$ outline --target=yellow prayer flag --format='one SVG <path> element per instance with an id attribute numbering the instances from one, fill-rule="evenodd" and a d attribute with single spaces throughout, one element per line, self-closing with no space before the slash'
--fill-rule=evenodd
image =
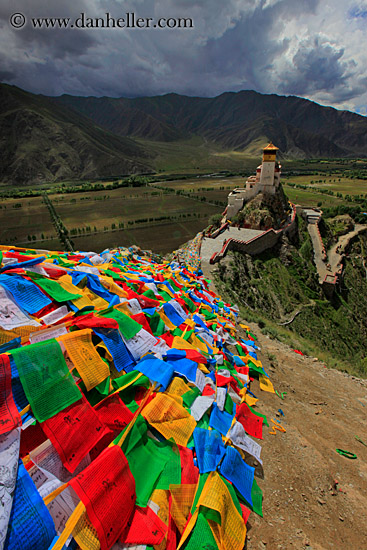
<path id="1" fill-rule="evenodd" d="M 219 535 L 221 542 L 219 547 L 225 550 L 242 550 L 245 542 L 246 532 L 246 527 L 242 517 L 234 504 L 229 491 L 226 485 L 217 472 L 211 472 L 208 477 L 202 492 L 197 503 L 197 507 L 202 506 L 215 510 L 221 515 L 221 523 L 219 531 Z"/>
<path id="2" fill-rule="evenodd" d="M 210 372 L 205 366 L 203 363 L 199 363 L 198 366 L 199 370 L 200 370 L 205 374 L 211 373 Z"/>
<path id="3" fill-rule="evenodd" d="M 183 350 L 188 349 L 196 349 L 194 346 L 187 341 L 181 337 L 177 336 L 175 336 L 172 344 L 172 348 Z"/>
<path id="4" fill-rule="evenodd" d="M 168 526 L 169 520 L 169 490 L 155 490 L 152 494 L 151 498 L 152 502 L 153 502 L 159 506 L 159 509 L 157 514 L 160 519 Z M 153 546 L 154 550 L 165 550 L 167 543 L 167 533 L 161 543 Z"/>
<path id="5" fill-rule="evenodd" d="M 163 309 L 159 311 L 158 312 L 158 313 L 161 319 L 168 328 L 169 330 L 173 330 L 176 329 L 176 325 L 173 324 L 165 314 L 163 310 Z"/>
<path id="6" fill-rule="evenodd" d="M 100 544 L 96 530 L 90 521 L 85 510 L 79 519 L 73 531 L 73 536 L 76 542 L 81 549 L 82 550 L 100 550 Z"/>
<path id="7" fill-rule="evenodd" d="M 105 288 L 109 291 L 119 296 L 120 297 L 127 298 L 129 294 L 125 291 L 115 283 L 111 277 L 104 275 L 100 275 L 99 278 Z"/>
<path id="8" fill-rule="evenodd" d="M 172 397 L 159 392 L 144 409 L 142 415 L 153 428 L 157 429 L 168 441 L 171 437 L 179 445 L 186 446 L 196 426 L 196 422 L 184 407 L 179 405 Z"/>
<path id="9" fill-rule="evenodd" d="M 77 370 L 83 381 L 88 391 L 96 386 L 108 377 L 110 373 L 109 367 L 101 358 L 97 352 L 92 342 L 92 330 L 88 328 L 82 330 L 69 333 L 58 338 L 57 340 L 62 342 L 74 366 Z"/>
<path id="10" fill-rule="evenodd" d="M 172 498 L 171 509 L 171 514 L 174 521 L 177 527 L 181 534 L 183 533 L 187 520 L 189 516 L 194 499 L 197 485 L 196 484 L 178 485 L 171 484 L 169 489 Z"/>
<path id="11" fill-rule="evenodd" d="M 206 344 L 205 345 L 203 341 L 198 338 L 193 334 L 192 334 L 189 339 L 190 342 L 194 347 L 195 348 L 206 353 L 208 353 L 208 347 L 210 347 L 210 346 Z"/>
<path id="12" fill-rule="evenodd" d="M 259 374 L 260 389 L 267 392 L 274 393 L 275 393 L 272 382 L 269 379 L 269 378 L 262 374 Z"/>
<path id="13" fill-rule="evenodd" d="M 250 406 L 254 406 L 258 400 L 258 399 L 253 397 L 250 395 L 246 393 L 245 398 L 244 400 L 246 404 Z"/>
<path id="14" fill-rule="evenodd" d="M 171 396 L 174 395 L 182 396 L 182 395 L 190 390 L 190 387 L 185 383 L 183 379 L 176 376 L 175 375 L 173 379 L 166 390 Z"/>

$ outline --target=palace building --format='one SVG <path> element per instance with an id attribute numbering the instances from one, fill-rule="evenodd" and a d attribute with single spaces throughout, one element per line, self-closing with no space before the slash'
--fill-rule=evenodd
<path id="1" fill-rule="evenodd" d="M 226 215 L 228 220 L 235 216 L 243 207 L 245 203 L 254 197 L 259 193 L 270 194 L 275 194 L 279 187 L 280 182 L 281 166 L 276 159 L 278 148 L 270 142 L 263 150 L 263 155 L 262 164 L 257 167 L 256 175 L 251 176 L 247 179 L 245 188 L 235 188 L 228 196 L 228 203 Z"/>

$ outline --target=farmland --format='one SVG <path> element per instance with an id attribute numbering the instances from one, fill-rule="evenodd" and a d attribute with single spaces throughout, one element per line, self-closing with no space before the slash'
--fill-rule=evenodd
<path id="1" fill-rule="evenodd" d="M 324 207 L 329 207 L 336 206 L 349 203 L 346 200 L 325 194 L 316 193 L 318 192 L 309 188 L 305 189 L 295 188 L 287 185 L 283 185 L 284 191 L 290 201 L 296 204 L 306 207 L 313 207 L 317 206 Z"/>
<path id="2" fill-rule="evenodd" d="M 125 246 L 135 244 L 164 254 L 178 247 L 207 226 L 210 216 L 222 212 L 227 202 L 228 193 L 235 187 L 243 187 L 247 176 L 254 172 L 246 168 L 246 175 L 223 173 L 204 175 L 187 172 L 180 175 L 164 174 L 146 177 L 131 176 L 126 180 L 64 182 L 14 190 L 16 196 L 5 198 L 5 189 L 0 188 L 0 237 L 2 243 L 61 250 L 63 246 L 53 226 L 43 194 L 47 194 L 58 217 L 61 221 L 76 249 L 97 250 L 120 245 Z M 354 206 L 367 196 L 367 175 L 364 165 L 360 167 L 357 161 L 320 161 L 314 162 L 298 161 L 292 164 L 285 160 L 283 167 L 282 181 L 284 190 L 290 200 L 302 206 L 318 206 L 323 209 L 344 205 Z"/>
<path id="3" fill-rule="evenodd" d="M 135 244 L 144 249 L 152 250 L 157 253 L 164 254 L 178 248 L 185 242 L 192 238 L 207 225 L 203 220 L 194 220 L 190 221 L 159 223 L 152 225 L 148 224 L 142 227 L 131 228 L 105 233 L 98 233 L 90 237 L 82 237 L 73 238 L 75 249 L 84 250 L 92 249 L 97 251 L 101 251 L 109 247 L 125 246 L 127 247 Z"/>
<path id="4" fill-rule="evenodd" d="M 173 192 L 146 186 L 67 193 L 52 193 L 48 195 L 56 212 L 66 229 L 76 249 L 100 250 L 112 246 L 137 244 L 143 248 L 149 248 L 160 253 L 166 253 L 182 244 L 208 225 L 208 220 L 211 215 L 220 212 L 221 208 L 200 199 L 177 195 Z M 5 199 L 0 203 L 1 239 L 1 243 L 60 250 L 62 247 L 51 221 L 50 215 L 42 196 L 17 199 Z"/>
<path id="5" fill-rule="evenodd" d="M 41 196 L 36 197 L 30 197 L 19 199 L 6 199 L 0 201 L 0 240 L 1 244 L 28 242 L 32 239 L 32 235 L 39 240 L 43 234 L 43 238 L 57 238 L 55 230 L 51 222 L 48 211 Z"/>

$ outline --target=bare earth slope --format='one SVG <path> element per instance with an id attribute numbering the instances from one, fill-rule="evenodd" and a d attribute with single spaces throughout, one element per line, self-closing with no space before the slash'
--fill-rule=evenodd
<path id="1" fill-rule="evenodd" d="M 259 326 L 244 320 L 258 337 L 257 343 L 261 349 L 258 356 L 278 393 L 287 392 L 283 400 L 276 395 L 261 391 L 257 379 L 252 383 L 251 390 L 259 398 L 256 409 L 266 415 L 270 425 L 272 419 L 280 420 L 287 433 L 268 434 L 271 428 L 263 427 L 262 456 L 264 464 L 264 481 L 259 480 L 263 494 L 263 519 L 251 513 L 248 525 L 247 550 L 323 550 L 336 549 L 361 550 L 367 548 L 367 447 L 356 440 L 355 435 L 367 444 L 367 380 L 362 380 L 328 367 L 314 358 L 299 355 L 286 345 L 263 335 Z M 358 459 L 347 459 L 336 452 L 337 447 L 356 454 Z M 202 266 L 205 276 L 211 278 L 210 265 L 203 261 Z M 275 416 L 279 409 L 283 410 L 284 416 Z"/>
<path id="2" fill-rule="evenodd" d="M 251 514 L 247 550 L 268 549 L 309 549 L 320 550 L 346 548 L 353 550 L 367 548 L 367 527 L 366 520 L 367 498 L 367 448 L 355 439 L 355 434 L 367 443 L 366 415 L 367 409 L 367 382 L 326 367 L 323 363 L 298 355 L 286 345 L 262 335 L 258 325 L 250 325 L 258 337 L 258 343 L 262 350 L 259 356 L 278 393 L 287 392 L 282 401 L 277 395 L 260 391 L 257 380 L 251 386 L 255 395 L 261 394 L 257 409 L 271 419 L 279 419 L 287 432 L 269 435 L 269 428 L 264 428 L 264 435 L 262 457 L 264 461 L 264 481 L 261 485 L 264 492 L 263 519 Z M 357 459 L 351 460 L 336 454 L 337 447 L 357 454 Z M 279 407 L 284 413 L 284 417 L 275 417 Z"/>

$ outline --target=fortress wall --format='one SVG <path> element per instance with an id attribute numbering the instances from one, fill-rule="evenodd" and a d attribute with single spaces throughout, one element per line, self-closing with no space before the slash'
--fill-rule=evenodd
<path id="1" fill-rule="evenodd" d="M 229 243 L 228 249 L 238 251 L 244 252 L 248 254 L 255 255 L 259 254 L 268 249 L 274 246 L 278 241 L 281 236 L 281 234 L 272 229 L 268 231 L 251 240 L 246 242 L 233 240 Z"/>

